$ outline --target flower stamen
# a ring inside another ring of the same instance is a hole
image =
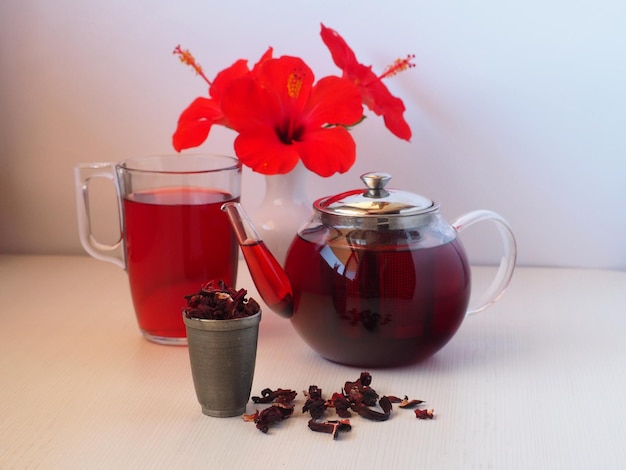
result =
[[[177,45],[173,52],[173,53],[179,57],[180,62],[191,67],[195,70],[196,74],[200,76],[211,86],[211,82],[205,75],[199,63],[197,63],[194,57],[188,49],[183,50],[180,45]]]
[[[295,71],[289,75],[287,82],[288,95],[292,98],[298,98],[303,84],[303,79],[302,75]]]
[[[408,55],[402,59],[399,58],[394,61],[395,62],[386,68],[385,72],[378,78],[381,79],[391,77],[401,72],[411,68],[415,67],[415,64],[411,62],[415,57],[414,53]]]

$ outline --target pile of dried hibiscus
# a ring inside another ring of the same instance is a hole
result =
[[[243,289],[236,290],[226,285],[225,281],[210,281],[200,289],[198,293],[186,296],[187,305],[184,311],[187,318],[195,318],[217,320],[221,320],[241,318],[254,315],[260,311],[260,305],[252,298],[246,299],[247,291]]]
[[[333,393],[331,397],[327,399],[323,396],[322,389],[314,385],[309,386],[308,392],[304,392],[306,400],[301,412],[311,415],[307,425],[312,431],[330,433],[336,440],[340,433],[351,430],[350,419],[353,413],[370,420],[379,421],[385,421],[389,419],[392,413],[393,403],[398,403],[400,408],[414,408],[415,416],[419,419],[434,419],[434,411],[414,407],[424,404],[423,400],[409,400],[407,396],[401,399],[395,396],[381,396],[371,387],[372,377],[369,372],[362,372],[357,380],[345,382],[342,391]],[[243,420],[256,423],[256,427],[266,434],[270,427],[291,416],[295,407],[294,400],[298,393],[293,390],[280,388],[276,390],[268,389],[262,390],[261,395],[252,397],[254,404],[272,404],[261,411],[257,410],[254,414],[244,415]],[[333,408],[339,419],[323,420],[324,416],[329,408]],[[374,408],[378,405],[379,409]]]

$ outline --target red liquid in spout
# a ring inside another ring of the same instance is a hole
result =
[[[256,287],[266,305],[276,313],[287,318],[291,317],[293,310],[293,300],[291,284],[283,269],[270,252],[262,241],[252,241],[248,243],[241,244],[241,249]]]

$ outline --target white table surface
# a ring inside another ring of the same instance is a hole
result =
[[[505,296],[487,311],[468,318],[452,341],[432,358],[415,366],[372,371],[372,387],[382,394],[405,395],[426,400],[437,416],[433,421],[416,420],[412,411],[394,409],[391,420],[380,423],[354,417],[352,431],[333,441],[330,435],[311,432],[300,409],[304,401],[302,391],[314,383],[330,394],[362,371],[322,360],[301,341],[288,322],[265,310],[261,326],[253,395],[265,387],[298,390],[295,414],[265,435],[240,418],[211,418],[203,415],[195,398],[186,347],[159,346],[142,339],[135,322],[125,272],[113,265],[86,257],[1,255],[0,260],[0,374],[0,469],[42,468],[65,469],[124,468],[354,468],[607,469],[626,468],[626,272],[519,267]],[[245,267],[240,267],[238,286],[257,296]],[[492,268],[473,268],[477,285],[494,273]],[[257,408],[249,402],[248,413]]]

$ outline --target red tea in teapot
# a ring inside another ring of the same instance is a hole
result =
[[[362,247],[329,241],[326,230],[303,233],[295,239],[288,254],[285,268],[293,286],[296,307],[291,322],[302,338],[314,349],[327,359],[347,365],[381,367],[412,363],[428,357],[445,345],[456,332],[465,316],[470,294],[470,270],[460,242],[456,239],[440,245],[416,249],[407,244],[391,245],[384,244]]]

